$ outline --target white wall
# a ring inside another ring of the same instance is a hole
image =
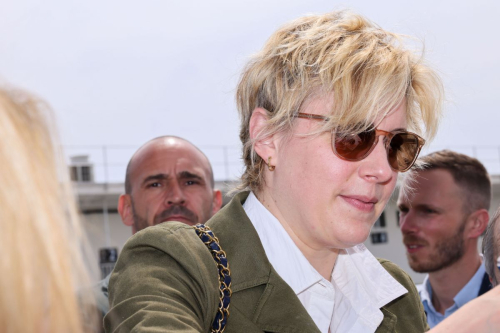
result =
[[[131,227],[125,226],[122,222],[118,213],[114,213],[108,214],[109,226],[109,243],[106,242],[106,236],[104,219],[104,215],[101,213],[87,214],[81,217],[88,237],[91,249],[90,249],[93,262],[89,263],[95,267],[98,267],[99,261],[99,249],[107,247],[115,247],[118,249],[118,253],[121,253],[122,248],[126,241],[132,234]]]

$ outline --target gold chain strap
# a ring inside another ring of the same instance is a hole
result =
[[[224,331],[229,315],[229,310],[230,298],[232,293],[231,288],[231,279],[229,266],[226,254],[220,247],[218,238],[213,233],[208,226],[201,224],[193,226],[197,234],[210,251],[218,269],[219,277],[219,301],[218,310],[211,328],[211,333],[221,333]]]

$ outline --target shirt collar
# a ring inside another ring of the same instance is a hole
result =
[[[429,277],[430,276],[426,275],[423,282],[423,286],[420,292],[420,297],[423,304],[428,306],[434,311],[435,311],[432,304],[431,300],[432,294],[432,289],[429,281]]]
[[[395,299],[408,292],[379,262],[365,246],[364,244],[359,244],[340,253],[333,274],[336,282],[339,287],[342,282],[346,285],[343,289],[347,288],[355,293],[351,296],[353,297],[348,296],[354,307],[365,308],[367,303],[374,304],[377,308],[381,308]],[[348,271],[348,274],[343,273]]]
[[[485,271],[484,263],[482,263],[475,274],[463,288],[459,292],[454,298],[454,301],[458,307],[460,307],[478,296],[480,286],[481,286]]]
[[[465,304],[478,296],[479,291],[485,272],[484,262],[482,263],[474,275],[469,281],[458,293],[454,298],[455,305],[459,308]],[[420,293],[421,301],[429,308],[433,311],[436,312],[432,303],[432,288],[429,280],[429,276],[427,274],[423,283],[423,287]]]
[[[332,276],[332,280],[351,302],[354,309],[361,315],[370,313],[369,308],[371,304],[377,307],[377,317],[380,308],[404,294],[408,292],[402,285],[389,274],[363,244],[360,244],[342,251],[339,255]],[[316,271],[295,244],[281,224],[260,202],[251,191],[243,207],[259,236],[269,261],[277,272],[293,290],[297,294],[321,280],[322,276]]]
[[[323,279],[323,278],[312,266],[292,240],[281,224],[261,203],[251,191],[243,206],[244,210],[255,228],[258,234],[268,258],[273,267],[280,276],[293,290],[297,294],[302,292]]]

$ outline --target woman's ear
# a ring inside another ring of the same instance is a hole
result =
[[[276,149],[277,145],[275,135],[261,135],[265,130],[267,126],[268,118],[266,109],[260,108],[256,108],[253,112],[250,121],[249,132],[251,140],[255,140],[254,148],[256,153],[264,160],[267,165],[269,161],[270,156],[274,166],[277,162],[277,158]]]

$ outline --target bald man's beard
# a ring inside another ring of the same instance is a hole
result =
[[[132,200],[132,209],[133,215],[134,225],[136,232],[140,231],[150,226],[159,224],[168,220],[170,216],[181,216],[190,222],[182,222],[190,225],[194,225],[199,223],[199,217],[193,212],[184,206],[178,205],[174,205],[163,211],[159,214],[154,217],[153,225],[149,225],[147,219],[144,218],[138,215],[135,209],[134,205]],[[173,219],[169,221],[176,221]]]

